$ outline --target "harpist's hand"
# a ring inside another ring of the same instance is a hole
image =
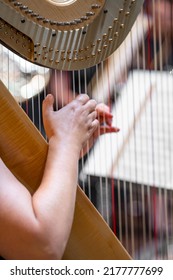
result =
[[[56,142],[66,146],[66,148],[76,149],[80,152],[81,149],[86,142],[91,136],[99,126],[99,122],[97,118],[97,114],[96,107],[97,104],[95,100],[89,98],[87,94],[81,94],[77,96],[74,100],[60,110],[56,111],[53,110],[53,104],[54,100],[53,95],[49,94],[43,102],[43,120],[44,126],[47,136],[49,140],[52,138],[56,139]]]
[[[117,132],[121,129],[112,126],[112,122],[113,116],[111,112],[110,114],[110,110],[108,106],[102,103],[101,103],[96,106],[97,118],[99,121],[99,125],[98,130],[94,133],[96,139],[99,135],[101,135],[107,133]]]
[[[108,106],[102,103],[101,103],[96,106],[97,118],[99,122],[99,126],[98,127],[90,138],[88,142],[86,143],[85,144],[81,152],[81,156],[85,155],[87,153],[94,143],[99,136],[106,133],[114,133],[119,132],[120,129],[112,126],[112,122],[113,116],[110,112],[110,110]]]

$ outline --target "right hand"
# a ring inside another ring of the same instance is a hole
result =
[[[98,128],[99,122],[96,118],[97,118],[96,106],[97,104],[95,100],[89,98],[88,94],[80,94],[71,102],[58,111],[54,111],[53,108],[54,99],[53,95],[49,94],[43,102],[43,121],[46,134],[50,142],[51,137],[56,138],[59,143],[64,143],[64,145],[77,145],[79,151],[86,142],[92,135],[97,128]]]

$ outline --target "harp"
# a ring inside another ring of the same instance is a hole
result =
[[[70,70],[93,66],[104,59],[118,47],[129,31],[139,11],[141,2],[129,1],[115,3],[114,1],[100,1],[56,0],[57,1],[43,1],[40,7],[36,1],[0,1],[0,28],[1,32],[0,37],[1,42],[10,49],[24,58],[36,64],[56,69]],[[16,103],[8,96],[8,89],[1,84],[1,119],[3,135],[8,139],[9,147],[2,139],[1,144],[1,157],[12,172],[32,191],[36,188],[40,177],[40,173],[44,167],[44,163],[47,150],[47,146],[42,137],[38,134],[36,142],[33,137],[37,134],[29,121],[21,112],[16,115]],[[64,258],[77,259],[130,259],[129,255],[95,209],[89,202],[84,195],[82,191],[78,187],[74,221],[71,235]],[[20,139],[20,135],[15,141],[13,132],[3,125],[5,119],[8,124],[6,116],[7,111],[10,106],[14,109],[8,111],[10,117],[16,125],[15,126],[20,133],[26,136],[26,130],[20,121],[25,119],[25,125],[30,131],[27,141]],[[28,101],[23,101],[29,98],[34,103],[33,96],[31,98],[27,95],[29,87],[24,89],[26,94],[18,95],[14,89],[17,101],[23,105],[28,112]],[[32,161],[37,162],[40,166],[37,175],[30,181],[28,172],[26,172],[26,166],[33,166]],[[12,151],[12,146],[17,147],[20,151],[19,159],[15,160],[17,153],[12,156],[13,160],[10,160],[10,155],[7,150]],[[34,150],[35,157],[32,159],[32,152],[30,142]],[[36,110],[37,115],[39,112],[41,99]],[[27,158],[27,162],[24,163],[21,156]],[[99,245],[95,251],[95,242]],[[49,75],[44,76],[46,82]],[[23,165],[21,170],[18,164]],[[87,217],[91,214],[91,220]],[[12,145],[9,143],[16,143]]]
[[[57,72],[61,79],[68,73],[61,70],[71,71],[72,92],[82,92],[81,79],[83,79],[84,89],[100,101],[104,100],[110,104],[115,115],[115,120],[121,129],[121,134],[115,137],[111,135],[101,136],[86,160],[81,164],[80,181],[82,187],[120,241],[133,258],[161,258],[165,259],[171,258],[172,226],[172,182],[171,171],[172,167],[171,144],[172,140],[171,123],[171,87],[172,83],[171,70],[163,73],[163,58],[167,61],[162,43],[168,48],[170,38],[162,38],[161,27],[161,21],[159,24],[160,28],[158,44],[161,52],[156,52],[156,6],[161,0],[145,1],[145,14],[143,10],[126,39],[125,38],[130,29],[143,1],[85,1],[87,10],[79,9],[82,1],[44,1],[44,4],[62,11],[74,6],[78,7],[79,13],[72,19],[69,12],[69,18],[62,18],[57,22],[54,16],[43,14],[43,10],[33,1],[0,1],[0,15],[1,21],[0,38],[4,45],[36,64],[60,70],[52,70],[56,88]],[[28,112],[29,104],[27,97],[28,88],[26,86],[24,97],[19,95],[15,96]],[[150,58],[151,50],[148,46],[152,36],[153,54],[152,68],[145,56],[147,51]],[[156,134],[156,127],[163,130],[168,129],[167,136],[163,139],[163,143],[158,143],[158,138],[165,134]],[[98,28],[98,36],[91,45],[88,41],[87,33],[92,37],[95,30],[93,26]],[[37,85],[42,76],[46,84],[50,73],[46,68],[38,78]],[[92,79],[88,84],[87,71],[88,67],[96,69]],[[158,114],[170,120],[167,124],[154,118]],[[29,24],[34,24],[28,36],[24,36]],[[147,8],[152,1],[152,13],[146,15]],[[130,258],[125,251],[119,258]],[[30,97],[31,104],[35,104],[35,97]],[[40,95],[36,95],[37,103],[40,103]],[[62,81],[59,86],[64,90],[65,86]],[[46,88],[39,87],[42,91],[46,95]],[[113,8],[118,12],[112,17]],[[163,97],[162,93],[166,87],[167,92]],[[41,131],[40,118],[37,124]],[[106,23],[106,27],[102,29],[102,22]],[[10,85],[8,77],[6,86]],[[34,120],[35,112],[31,111]],[[15,16],[11,17],[13,11],[15,11]],[[77,75],[78,89],[75,79]],[[164,162],[163,169],[159,166]],[[146,149],[143,155],[141,150]],[[113,18],[113,23],[108,21]],[[143,137],[144,130],[147,134]],[[132,20],[130,13],[134,15]],[[43,38],[42,43],[38,41]],[[2,54],[5,60],[6,55]],[[147,126],[144,120],[148,121]],[[132,71],[133,67],[137,71]],[[16,91],[14,86],[14,96]],[[7,23],[7,14],[9,19]],[[149,135],[151,139],[147,140]]]

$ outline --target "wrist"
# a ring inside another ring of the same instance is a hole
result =
[[[76,155],[79,159],[80,150],[81,152],[82,147],[80,147],[80,145],[71,139],[66,138],[62,141],[63,140],[59,140],[59,138],[55,136],[52,136],[49,140],[49,149],[53,150],[56,154],[56,150],[57,151],[59,155],[60,152],[73,154]]]

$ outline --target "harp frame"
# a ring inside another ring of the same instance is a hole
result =
[[[86,1],[76,0],[68,5],[61,5],[57,3],[64,1],[52,1],[42,0],[42,6],[38,5],[37,1],[33,0],[20,0],[20,3],[16,0],[0,0],[0,34],[1,42],[16,52],[23,57],[33,62],[46,67],[63,70],[73,70],[91,67],[106,59],[109,55],[115,51],[128,34],[140,10],[143,0],[115,0],[88,0]]]

